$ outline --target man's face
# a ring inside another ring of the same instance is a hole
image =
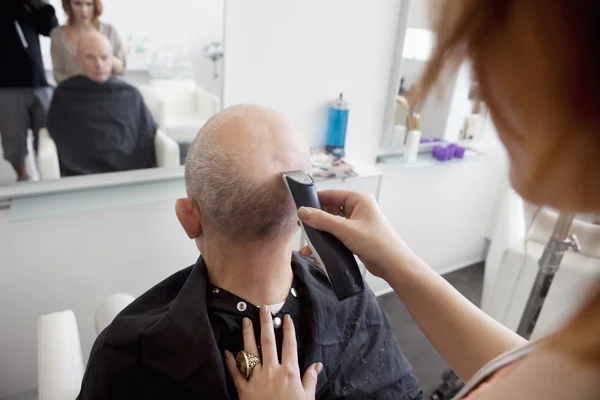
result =
[[[103,83],[107,81],[111,75],[112,67],[112,52],[109,46],[98,40],[92,40],[84,45],[80,50],[79,58],[84,75],[90,79],[98,83]]]

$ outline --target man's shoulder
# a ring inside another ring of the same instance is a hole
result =
[[[68,90],[68,89],[80,87],[83,84],[87,84],[90,80],[86,76],[82,75],[76,75],[64,80],[60,83],[58,85],[56,89],[56,91]]]
[[[190,266],[173,274],[156,285],[137,298],[117,315],[112,322],[103,333],[103,340],[108,344],[113,345],[117,344],[122,345],[133,344],[140,339],[142,334],[166,315],[182,289],[191,273],[194,266]]]
[[[117,76],[112,75],[104,84],[110,86],[111,89],[116,90],[123,92],[129,93],[139,98],[143,98],[141,93],[139,89],[134,85]]]
[[[85,75],[75,75],[59,83],[55,90],[54,96],[70,93],[89,94],[93,94],[97,89],[100,85],[94,82]]]

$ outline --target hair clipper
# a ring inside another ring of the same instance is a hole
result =
[[[344,246],[342,242],[330,233],[314,229],[301,223],[304,235],[313,253],[320,263],[333,287],[338,299],[342,300],[359,294],[364,291],[364,284],[359,267],[353,254]],[[284,181],[295,202],[296,208],[307,207],[322,209],[313,178],[306,172],[299,170],[282,173]]]

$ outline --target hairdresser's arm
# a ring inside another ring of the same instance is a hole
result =
[[[319,194],[322,204],[328,213],[312,209],[301,208],[298,215],[304,223],[317,229],[328,231],[336,236],[363,261],[369,271],[387,281],[405,305],[421,329],[447,362],[463,380],[467,380],[488,362],[507,351],[524,344],[525,340],[488,316],[469,301],[413,253],[393,230],[372,196],[348,191],[326,191]],[[345,219],[331,215],[339,213],[340,207],[344,207]]]

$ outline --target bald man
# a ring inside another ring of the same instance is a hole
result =
[[[242,325],[244,318],[252,319],[256,337],[260,338],[259,305],[267,305],[272,315],[278,349],[282,346],[282,318],[288,313],[293,319],[298,341],[299,368],[303,371],[314,362],[322,362],[325,369],[318,375],[317,399],[386,399],[403,400],[422,399],[422,394],[407,362],[399,348],[387,318],[370,289],[360,295],[340,302],[322,270],[292,251],[293,238],[298,229],[295,207],[280,175],[282,171],[301,169],[310,171],[310,155],[302,134],[281,115],[264,107],[245,105],[227,108],[204,125],[191,146],[186,159],[185,178],[188,197],[177,201],[176,212],[183,229],[202,254],[195,264],[171,276],[141,296],[125,309],[97,339],[91,353],[79,399],[237,399],[235,388],[224,366],[223,354],[226,349],[235,354],[243,348]]]
[[[91,32],[81,36],[77,57],[82,67],[83,75],[73,77],[62,82],[56,90],[48,115],[48,129],[57,146],[62,175],[67,176],[120,171],[154,167],[156,163],[154,147],[154,142],[157,126],[145,104],[140,92],[133,86],[111,75],[113,55],[111,44],[105,36],[98,32]]]

